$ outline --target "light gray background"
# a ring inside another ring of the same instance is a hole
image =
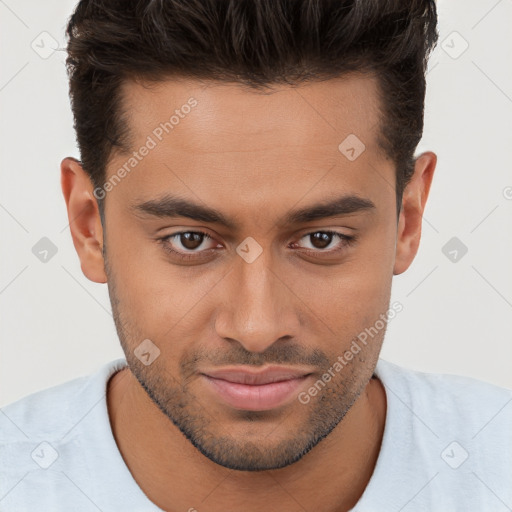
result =
[[[468,375],[512,389],[512,270],[512,48],[511,39],[512,0],[444,0],[438,3],[440,39],[429,65],[424,136],[417,153],[430,149],[438,154],[438,165],[425,215],[421,247],[415,261],[406,273],[394,279],[392,299],[402,302],[404,309],[388,326],[382,358],[423,371]],[[0,0],[0,231],[1,235],[0,296],[0,407],[27,394],[94,371],[100,364],[123,355],[114,327],[106,285],[92,283],[82,274],[69,232],[65,204],[60,189],[59,163],[67,155],[78,157],[68,97],[64,50],[52,52],[53,43],[65,49],[64,27],[76,1]],[[31,250],[42,237],[48,237],[58,249],[56,254],[43,264]],[[459,249],[455,263],[453,248],[441,249],[454,236],[469,249],[464,257]]]

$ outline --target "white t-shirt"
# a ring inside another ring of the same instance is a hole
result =
[[[415,372],[380,359],[375,372],[385,387],[387,398],[387,416],[381,449],[374,472],[354,512],[447,512],[512,511],[512,391],[466,377]],[[111,512],[157,512],[162,510],[151,502],[137,484],[124,462],[113,437],[106,405],[106,384],[111,375],[127,365],[125,359],[121,358],[104,365],[94,373],[30,395],[0,409],[0,512]]]

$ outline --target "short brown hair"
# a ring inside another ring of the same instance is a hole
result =
[[[70,83],[70,95],[75,129],[83,167],[95,187],[101,187],[105,180],[106,166],[113,151],[129,152],[129,131],[122,119],[120,85],[127,78],[159,81],[177,76],[241,83],[256,90],[275,84],[297,85],[302,82],[335,78],[352,71],[372,72],[378,79],[382,119],[378,144],[395,164],[397,207],[399,212],[403,191],[414,171],[414,151],[422,136],[425,90],[425,73],[429,54],[437,42],[437,14],[434,0],[80,0],[68,23],[67,67]]]

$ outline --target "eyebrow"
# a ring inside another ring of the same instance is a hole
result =
[[[202,222],[222,225],[234,231],[240,228],[235,221],[229,219],[219,211],[211,207],[201,205],[192,201],[176,196],[167,194],[162,197],[131,205],[130,209],[137,215],[143,214],[159,218],[170,218],[183,217]],[[279,223],[281,225],[306,223],[326,218],[347,215],[374,210],[376,205],[370,200],[356,195],[352,194],[341,196],[333,200],[319,203],[303,208],[289,211]]]

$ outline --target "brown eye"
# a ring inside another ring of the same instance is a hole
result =
[[[321,232],[317,232],[312,234],[308,235],[311,239],[313,246],[318,249],[324,249],[329,246],[331,242],[333,237],[332,233]]]
[[[160,238],[159,241],[163,246],[165,250],[175,256],[185,259],[190,259],[200,257],[202,253],[205,253],[213,247],[208,247],[207,241],[213,241],[213,238],[205,232],[197,231],[188,231],[186,232],[180,232]]]
[[[176,235],[179,237],[179,241],[185,249],[192,250],[196,249],[201,246],[204,238],[204,234],[197,232],[186,232]]]
[[[318,231],[305,234],[302,238],[303,239],[310,243],[302,246],[302,248],[315,250],[320,253],[330,253],[343,248],[347,245],[354,241],[355,237],[336,232],[334,231],[326,230],[324,231]],[[324,250],[330,247],[332,244],[334,249]],[[332,242],[336,242],[336,238],[338,240],[337,244]]]

